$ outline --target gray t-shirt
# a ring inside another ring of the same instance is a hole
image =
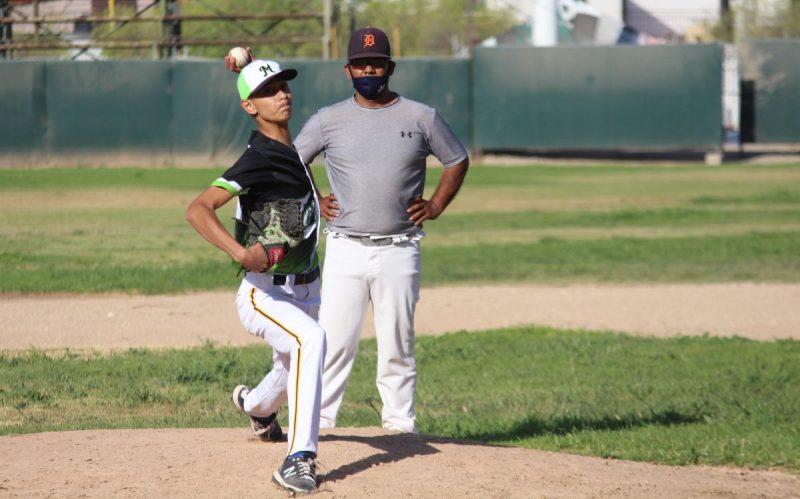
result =
[[[414,227],[406,211],[410,200],[423,194],[427,156],[434,155],[444,167],[454,166],[467,158],[467,151],[435,108],[401,97],[396,102],[386,107],[375,109],[361,107],[352,98],[321,109],[309,118],[295,141],[295,146],[305,163],[310,163],[321,152],[325,153],[327,173],[332,191],[340,204],[340,215],[327,226],[336,231],[352,235],[393,235],[407,232]]]

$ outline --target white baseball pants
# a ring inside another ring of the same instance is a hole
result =
[[[268,416],[277,411],[288,398],[288,455],[300,451],[317,452],[319,433],[319,416],[321,396],[321,376],[326,347],[325,333],[316,320],[320,302],[320,281],[305,285],[294,285],[293,276],[288,276],[286,284],[278,286],[271,283],[272,274],[256,274],[248,273],[240,286],[237,297],[237,306],[242,323],[250,333],[263,339],[273,348],[273,368],[246,397],[244,403],[245,412],[255,416]],[[259,287],[254,286],[249,280],[254,281]]]
[[[359,342],[360,334],[368,303],[372,300],[378,351],[376,384],[383,403],[382,414],[382,426],[387,429],[411,433],[415,431],[415,414],[414,403],[416,380],[416,366],[414,354],[414,311],[419,298],[421,262],[419,241],[412,240],[384,246],[366,246],[335,233],[329,233],[327,237],[322,282],[322,303],[319,320],[327,335],[327,352],[323,377],[321,416],[321,428],[335,427],[336,419],[353,365]]]

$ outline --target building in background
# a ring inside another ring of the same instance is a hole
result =
[[[73,22],[57,23],[41,23],[37,24],[17,23],[13,24],[13,31],[15,35],[31,35],[45,37],[57,36],[61,39],[68,41],[77,48],[68,51],[68,58],[76,60],[94,60],[102,58],[100,49],[88,47],[94,26],[91,22],[79,20],[92,16],[101,17],[106,15],[113,16],[124,8],[131,12],[137,9],[138,0],[14,0],[11,4],[11,17],[18,19],[31,19],[43,17],[79,19]]]
[[[713,41],[712,29],[721,22],[729,9],[747,8],[748,15],[755,11],[767,16],[787,6],[791,0],[489,0],[489,4],[495,7],[506,7],[515,12],[521,26],[514,29],[517,33],[526,31],[531,35],[527,44],[535,44],[536,13],[552,12],[556,15],[557,29],[557,44],[633,44],[698,43]],[[516,42],[518,37],[507,38],[501,35],[487,44],[501,44],[508,40]]]
[[[136,11],[138,0],[14,0],[11,4],[13,17],[20,18],[49,17],[65,17],[73,18],[93,16],[114,15],[115,9],[126,8],[130,11]],[[45,29],[55,33],[83,35],[88,28],[91,32],[91,25],[87,23],[74,23],[70,24],[50,24],[37,26],[33,24],[19,24],[14,26],[14,32],[21,34],[33,34],[37,29],[41,31]]]
[[[625,5],[624,17],[626,27],[632,31],[653,39],[668,42],[693,41],[703,41],[697,37],[703,38],[710,27],[718,23],[723,16],[724,2],[719,0],[626,0]]]

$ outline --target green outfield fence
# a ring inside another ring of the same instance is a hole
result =
[[[759,143],[800,143],[800,41],[780,40],[761,40],[740,45],[741,76],[743,86],[752,92],[753,122],[753,135],[750,140]]]
[[[689,46],[660,46],[558,47],[546,50],[519,48],[477,50],[474,57],[475,90],[475,120],[474,147],[478,149],[533,150],[673,149],[677,148],[716,149],[721,145],[722,89],[722,45],[693,45]]]
[[[719,150],[722,145],[722,48],[721,44],[656,46],[517,48],[478,48],[471,59],[431,58],[401,58],[391,87],[408,97],[433,105],[448,119],[457,135],[474,151],[605,150],[667,150],[682,149]],[[253,123],[238,106],[234,76],[218,61],[149,61],[133,60],[82,62],[47,60],[0,61],[0,167],[48,165],[207,166],[228,165],[243,149]],[[796,142],[800,128],[800,109],[796,89],[800,80],[800,42],[762,42],[749,45],[747,74],[755,83],[755,131],[759,141]],[[294,134],[317,108],[344,99],[353,92],[344,74],[343,61],[298,60],[285,62],[301,71],[292,85],[295,96]]]

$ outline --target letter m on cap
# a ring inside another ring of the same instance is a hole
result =
[[[270,74],[274,72],[274,70],[269,65],[263,66],[263,65],[259,67],[259,70],[263,73],[264,77],[268,77]]]

